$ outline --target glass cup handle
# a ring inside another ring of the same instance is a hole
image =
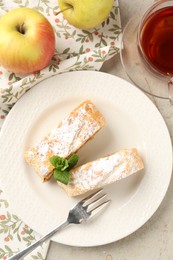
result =
[[[173,105],[173,76],[168,82],[168,94],[169,100],[171,105]]]

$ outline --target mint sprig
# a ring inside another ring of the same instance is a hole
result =
[[[78,160],[78,156],[79,155],[75,154],[68,159],[58,156],[54,156],[50,157],[50,161],[51,163],[55,168],[53,175],[54,179],[66,185],[69,183],[70,177],[70,173],[69,171],[77,164]]]

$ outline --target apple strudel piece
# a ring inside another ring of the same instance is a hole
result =
[[[66,191],[69,196],[75,196],[83,194],[91,190],[99,188],[105,185],[110,184],[114,182],[127,177],[144,168],[144,165],[136,149],[132,148],[133,149],[126,149],[122,150],[110,155],[96,160],[75,168],[70,171],[71,175],[69,184],[65,185],[59,182],[58,181],[58,185]]]
[[[35,146],[26,151],[24,155],[26,161],[32,166],[43,181],[49,180],[52,175],[53,167],[49,160],[52,155],[60,156],[66,158],[70,157],[72,154],[76,152],[101,129],[105,124],[105,120],[103,116],[92,102],[87,100],[82,103],[69,114],[66,118],[62,120],[60,124],[47,135]]]

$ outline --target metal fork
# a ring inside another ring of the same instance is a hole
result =
[[[109,204],[111,200],[109,200],[102,202],[100,201],[107,195],[105,194],[104,194],[97,198],[97,195],[101,193],[104,189],[99,189],[99,190],[86,197],[80,201],[70,210],[66,221],[54,229],[37,241],[25,249],[13,256],[7,259],[10,260],[18,260],[22,258],[27,255],[37,247],[57,233],[59,231],[66,227],[70,224],[79,224],[83,222],[85,222],[98,213]],[[92,199],[96,198],[95,199],[95,200]]]

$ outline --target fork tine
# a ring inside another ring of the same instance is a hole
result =
[[[89,203],[87,203],[88,201],[83,204],[84,207],[89,208],[93,207],[96,203],[100,202],[101,200],[107,196],[107,194],[104,194],[102,195]]]
[[[97,191],[91,194],[80,201],[80,203],[84,204],[85,203],[89,203],[91,199],[92,199],[97,196],[97,195],[103,191],[102,187],[101,189],[100,189]]]
[[[94,216],[106,207],[111,201],[112,200],[108,200],[104,202],[99,205],[90,211],[88,212],[90,216],[90,218]]]

